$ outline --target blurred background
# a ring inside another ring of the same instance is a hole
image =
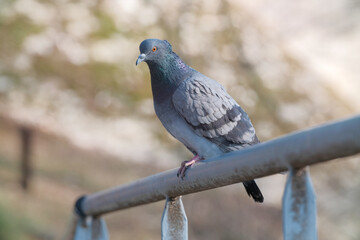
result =
[[[126,0],[1,0],[0,5],[0,239],[8,240],[62,239],[68,226],[74,202],[78,196],[129,182],[165,170],[178,167],[181,161],[189,159],[191,154],[164,130],[154,113],[147,64],[135,67],[140,42],[147,38],[167,39],[187,64],[221,83],[249,114],[261,140],[265,141],[287,133],[330,121],[352,116],[360,112],[360,5],[358,1],[348,0],[329,1],[321,0],[288,1],[242,0],[170,1]],[[265,198],[265,204],[255,204],[246,194],[242,186],[235,185],[183,197],[188,217],[190,239],[281,239],[281,200],[286,176],[281,174],[257,180]],[[311,171],[318,202],[319,239],[360,239],[360,173],[359,155],[347,159],[314,166]],[[111,239],[160,239],[160,223],[164,202],[153,204],[105,215]],[[21,160],[29,163],[31,170],[28,181],[21,180]]]

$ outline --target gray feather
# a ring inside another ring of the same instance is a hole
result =
[[[174,93],[172,99],[174,107],[181,115],[195,130],[197,134],[207,138],[219,145],[225,152],[229,151],[238,145],[250,145],[258,143],[255,132],[250,120],[247,115],[243,110],[219,83],[199,73],[185,80],[177,89]]]

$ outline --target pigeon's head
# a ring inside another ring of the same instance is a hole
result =
[[[146,39],[139,45],[140,54],[136,62],[136,66],[137,65],[142,62],[155,62],[160,61],[166,58],[166,56],[170,54],[172,51],[172,47],[170,43],[166,40],[152,39]]]

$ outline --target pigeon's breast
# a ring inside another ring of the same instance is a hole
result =
[[[196,134],[194,129],[185,121],[183,117],[179,115],[172,104],[170,100],[168,101],[164,101],[161,103],[154,103],[155,111],[158,117],[164,126],[170,134],[185,145],[189,149],[195,154],[197,154],[205,158],[209,158],[217,156],[222,154],[223,152],[217,145],[205,138]]]

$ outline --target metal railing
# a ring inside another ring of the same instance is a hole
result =
[[[216,158],[207,160],[192,167],[183,181],[176,176],[177,169],[167,171],[124,185],[85,196],[77,201],[75,208],[78,226],[69,239],[87,239],[78,235],[82,231],[87,231],[91,239],[108,239],[105,225],[101,219],[101,215],[114,211],[150,203],[166,199],[165,207],[162,220],[162,239],[187,239],[187,220],[183,205],[179,196],[224,186],[274,174],[289,170],[283,198],[283,232],[285,240],[296,239],[317,239],[316,220],[316,206],[315,195],[306,166],[342,157],[353,155],[360,152],[360,115],[352,118],[320,126],[291,134],[241,150],[229,153]],[[90,216],[90,223],[84,224],[85,216]],[[99,238],[94,238],[95,234]]]

